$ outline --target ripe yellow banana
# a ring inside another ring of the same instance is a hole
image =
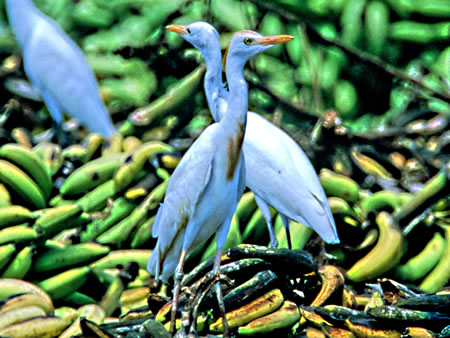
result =
[[[45,297],[37,293],[30,292],[28,293],[21,293],[11,296],[7,298],[2,301],[2,305],[0,307],[0,313],[13,309],[18,309],[22,308],[26,306],[36,306],[40,307],[44,310],[47,315],[54,313],[54,307],[49,297]]]
[[[274,289],[248,304],[226,314],[226,317],[228,321],[229,328],[232,329],[243,325],[255,319],[275,311],[281,306],[284,301],[283,295],[279,289]],[[214,332],[219,332],[223,331],[222,318],[219,318],[216,322],[210,325],[210,330]]]
[[[3,278],[12,278],[23,279],[30,269],[33,263],[33,249],[30,245],[22,249],[16,256],[8,266],[1,276]]]
[[[45,311],[40,307],[35,305],[29,305],[19,308],[15,308],[0,312],[0,330],[6,327],[15,323],[27,320],[31,318],[38,317],[46,315]]]
[[[382,329],[372,326],[368,320],[360,320],[348,318],[345,322],[346,326],[358,337],[375,337],[384,338],[382,337],[391,338],[399,338],[402,336],[400,332],[395,330],[389,329]]]
[[[31,319],[13,324],[6,327],[0,330],[0,336],[17,337],[33,337],[46,338],[57,337],[65,328],[69,324],[62,319],[58,317],[52,316],[43,316],[39,317],[35,317]]]
[[[144,143],[135,149],[130,155],[126,157],[121,166],[119,167],[114,176],[114,180],[116,191],[120,191],[130,184],[139,172],[143,167],[146,161],[151,157],[157,154],[170,153],[174,151],[173,147],[167,144],[160,142],[154,141]]]
[[[338,302],[340,302],[342,298],[342,294],[344,282],[344,277],[338,268],[334,266],[330,265],[325,265],[320,268],[318,272],[321,278],[322,284],[320,291],[312,302],[310,306],[320,306],[324,304],[334,295],[338,294]]]
[[[0,157],[7,159],[26,171],[34,181],[38,185],[46,200],[50,195],[53,184],[47,168],[38,156],[29,149],[21,145],[10,143],[0,147]]]
[[[271,313],[253,320],[251,322],[244,326],[239,327],[238,332],[241,335],[252,335],[272,332],[277,329],[287,328],[294,324],[300,317],[300,312],[298,306],[293,302],[286,300],[280,308],[274,312]]]
[[[403,253],[403,245],[404,239],[401,231],[398,226],[394,221],[390,214],[381,211],[375,219],[379,229],[379,237],[376,244],[369,253],[354,264],[347,272],[347,277],[353,281],[357,282],[374,278],[386,272],[397,265],[400,260]]]
[[[88,267],[82,267],[80,268],[75,268],[68,270],[56,275],[49,278],[38,283],[38,286],[49,294],[53,300],[63,298],[79,289],[86,281],[88,277],[90,270]]]
[[[77,244],[65,246],[62,248],[58,248],[50,249],[43,253],[38,255],[33,264],[33,271],[40,272],[50,271],[73,265],[79,264],[84,262],[91,261],[95,258],[106,255],[110,252],[110,248],[101,244],[93,243],[80,243],[82,244]]]
[[[45,197],[42,191],[39,187],[29,176],[16,166],[9,162],[4,160],[0,160],[0,182],[4,183],[10,187],[26,202],[38,209],[44,208],[46,203]]]
[[[33,218],[32,212],[28,209],[22,206],[18,205],[11,205],[9,206],[0,208],[0,229],[4,227],[25,222],[26,221]]]
[[[103,156],[94,160],[90,161],[78,168],[70,174],[64,182],[60,189],[60,193],[64,196],[69,195],[74,195],[86,192],[112,178],[114,173],[124,160],[127,155],[124,153],[111,154],[113,155]]]
[[[91,304],[80,307],[77,311],[79,317],[66,329],[64,331],[58,338],[69,338],[81,332],[80,323],[80,317],[83,317],[98,324],[102,324],[105,317],[105,313],[103,309],[99,305],[95,304]]]
[[[42,289],[36,285],[19,279],[14,279],[0,278],[0,300],[7,298],[20,293],[33,293],[38,294],[46,299],[47,299],[47,303],[52,303],[52,301],[48,294]]]

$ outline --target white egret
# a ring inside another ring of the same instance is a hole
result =
[[[230,80],[229,85],[228,110],[221,120],[207,127],[196,140],[182,158],[171,177],[164,200],[159,209],[153,226],[152,235],[159,239],[149,260],[147,268],[157,279],[166,280],[176,272],[172,314],[172,323],[174,323],[175,314],[185,258],[189,253],[214,234],[217,233],[217,253],[214,265],[214,273],[218,273],[221,254],[235,209],[245,187],[245,169],[241,150],[245,129],[248,106],[248,89],[243,74],[243,68],[249,58],[279,43],[289,41],[292,37],[283,35],[268,37],[249,31],[242,31],[235,34],[230,43],[226,64],[226,74]]]
[[[291,248],[289,229],[290,219],[302,223],[317,232],[326,243],[338,244],[339,240],[334,220],[325,194],[318,177],[311,163],[299,145],[285,132],[258,114],[249,111],[247,115],[247,127],[243,144],[246,172],[246,183],[249,189],[254,193],[255,199],[267,223],[272,247],[276,247],[278,243],[272,226],[269,205],[279,211],[285,227],[289,247]],[[172,25],[165,27],[169,30],[177,33],[201,52],[205,60],[207,68],[204,81],[204,87],[209,107],[215,121],[219,121],[227,115],[227,98],[229,94],[222,82],[222,69],[221,50],[218,38],[219,34],[213,26],[205,22],[196,22],[189,25]],[[228,82],[233,80],[227,73]]]
[[[91,132],[97,132],[106,138],[116,133],[115,129],[108,112],[99,94],[99,90],[96,79],[81,50],[73,40],[59,27],[57,23],[37,9],[32,0],[6,0],[6,9],[10,25],[22,52],[25,72],[32,84],[39,93],[46,105],[54,121],[60,126],[63,121],[63,113],[75,118]]]

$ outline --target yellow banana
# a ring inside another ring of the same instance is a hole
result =
[[[300,324],[304,324],[306,321],[311,323],[315,325],[316,326],[320,327],[323,325],[332,325],[327,321],[320,315],[315,312],[313,307],[301,307],[300,309],[301,315]]]
[[[0,208],[2,208],[7,207],[11,205],[11,198],[10,194],[8,190],[5,186],[4,184],[0,183]]]
[[[9,162],[4,160],[0,160],[0,181],[6,184],[12,188],[22,199],[33,206],[38,209],[45,208],[46,200],[43,193],[39,187],[29,176],[16,166]]]
[[[74,195],[82,193],[85,193],[91,189],[112,178],[113,174],[121,164],[127,155],[123,153],[111,154],[113,155],[103,156],[94,160],[90,161],[78,168],[70,174],[64,182],[60,189],[60,193],[65,196],[68,195]]]
[[[0,230],[0,244],[10,243],[25,242],[37,239],[38,234],[35,230],[24,225],[17,225],[15,226],[7,227],[7,228]]]
[[[401,278],[402,280],[415,281],[423,277],[432,270],[434,266],[438,263],[446,248],[446,244],[445,240],[439,232],[436,232],[431,240],[427,244],[423,250],[417,255],[408,260],[405,264],[398,266],[395,271],[397,276]]]
[[[136,176],[143,167],[146,161],[151,157],[157,154],[166,153],[170,153],[174,151],[173,147],[167,144],[160,142],[155,141],[151,141],[143,144],[138,147],[128,156],[126,158],[120,167],[119,167],[114,176],[114,180],[116,191],[120,191],[131,183]]]
[[[347,201],[341,198],[332,196],[333,197],[328,197],[328,202],[332,213],[335,215],[340,214],[338,215],[350,216],[354,218],[359,219],[359,217]]]
[[[378,276],[396,266],[400,260],[403,253],[403,247],[404,239],[401,231],[391,216],[385,212],[380,212],[377,217],[376,220],[379,230],[379,237],[376,244],[369,253],[354,264],[347,272],[347,277],[355,282],[371,279]]]
[[[382,165],[375,160],[366,155],[363,154],[353,149],[352,149],[350,153],[352,158],[355,163],[362,171],[368,175],[373,175],[380,178],[384,179],[393,180],[392,176]]]
[[[19,308],[15,308],[0,312],[0,330],[6,327],[15,323],[23,321],[36,317],[45,316],[46,314],[44,310],[41,307],[33,305],[29,305]]]
[[[5,299],[4,298],[0,307],[0,313],[13,309],[19,309],[26,306],[37,306],[42,308],[45,312],[45,314],[54,314],[54,307],[52,302],[49,296],[45,297],[37,293],[30,292],[28,293],[20,293],[9,297]]]
[[[0,229],[4,227],[25,222],[26,221],[33,218],[32,212],[28,209],[22,206],[18,205],[11,205],[9,206],[0,208]]]
[[[359,186],[355,181],[348,177],[334,172],[328,169],[323,168],[320,172],[319,177],[321,185],[322,185],[327,196],[334,196],[339,197],[349,202],[354,202],[359,199],[360,190]]]
[[[421,327],[407,327],[405,330],[403,337],[404,336],[405,338],[405,336],[409,338],[431,338],[436,337],[436,334],[431,331]]]
[[[87,158],[87,151],[85,147],[84,147],[80,144],[72,144],[62,150],[62,154],[63,158],[72,162],[78,162],[85,163],[85,158]]]
[[[115,135],[111,136],[103,142],[101,153],[102,153],[102,157],[105,157],[114,154],[121,153],[122,151],[123,137],[120,133],[116,133]]]
[[[81,207],[75,204],[67,204],[45,210],[41,212],[34,225],[34,228],[43,233],[48,234],[63,230],[69,223],[70,226],[69,220],[81,213]]]
[[[20,127],[15,127],[11,132],[11,136],[18,144],[22,145],[27,148],[31,149],[32,145],[29,132],[24,128]]]
[[[21,145],[9,143],[11,144],[6,144],[0,147],[0,157],[7,159],[26,171],[34,181],[38,185],[46,200],[50,195],[53,184],[48,169],[38,156],[29,149]]]
[[[69,245],[62,248],[56,248],[48,250],[37,257],[33,263],[33,271],[38,272],[52,271],[53,270],[74,265],[93,260],[95,258],[106,255],[110,252],[110,248],[101,244],[93,243],[82,243],[80,244]]]
[[[48,303],[52,303],[52,301],[48,294],[42,289],[36,285],[19,279],[14,279],[0,278],[0,300],[10,297],[19,293],[33,293],[38,294],[46,299]]]
[[[181,158],[179,156],[171,154],[163,154],[161,157],[161,162],[163,167],[167,169],[175,169],[179,162]]]
[[[57,144],[46,142],[41,142],[35,146],[32,150],[44,163],[48,169],[51,176],[55,175],[63,165],[64,159],[62,155],[62,151],[61,147]]]
[[[103,309],[98,305],[94,304],[91,304],[80,307],[77,311],[79,317],[83,317],[98,324],[102,324],[105,317],[105,313]],[[58,338],[69,338],[75,336],[81,332],[80,323],[80,318],[77,318],[67,329],[66,328]]]
[[[310,306],[320,306],[327,302],[330,297],[339,293],[338,298],[337,296],[338,301],[341,301],[344,282],[344,277],[338,268],[334,266],[330,265],[324,265],[319,270],[319,274],[321,278],[322,284],[320,291],[312,302]]]
[[[74,292],[80,288],[86,281],[88,277],[90,270],[88,267],[82,267],[80,268],[75,268],[68,270],[56,275],[49,278],[38,283],[38,286],[50,295],[52,299],[56,300],[64,297]]]
[[[445,232],[446,248],[438,263],[428,275],[424,279],[419,286],[420,289],[426,292],[435,292],[446,285],[450,278],[450,268],[449,270],[450,262],[450,227],[448,226],[444,227]]]
[[[293,302],[286,300],[280,308],[274,312],[253,320],[246,325],[238,328],[238,333],[241,335],[252,335],[272,332],[277,329],[287,328],[294,324],[300,317],[300,312],[298,306]]]
[[[283,295],[279,289],[274,289],[248,304],[226,314],[226,317],[228,321],[229,328],[232,329],[243,325],[255,319],[275,311],[281,306],[284,301]],[[210,330],[214,332],[219,332],[223,331],[222,318],[219,318],[216,322],[210,325]]]
[[[326,336],[332,338],[332,337],[343,338],[356,338],[356,337],[351,331],[341,328],[324,324],[321,327],[323,332],[325,332]]]
[[[59,307],[54,310],[54,314],[55,316],[63,319],[68,323],[72,323],[79,317],[79,313],[78,310],[72,307],[66,306],[62,306],[60,307]]]
[[[8,266],[1,276],[3,278],[12,278],[23,279],[30,269],[33,263],[33,249],[30,245],[22,249],[16,256]]]
[[[0,246],[0,270],[7,264],[12,256],[15,252],[16,251],[16,247],[15,244],[11,243],[3,245]]]
[[[150,291],[149,287],[140,287],[138,288],[128,289],[123,292],[120,297],[120,302],[123,304],[133,303],[143,298],[147,298],[150,292]]]
[[[110,316],[120,305],[120,297],[125,288],[124,282],[122,280],[121,276],[117,276],[109,285],[108,288],[99,303],[100,307],[105,311],[106,316]]]
[[[137,262],[141,269],[146,269],[147,262],[152,252],[151,250],[135,249],[129,249],[127,250],[120,250],[112,251],[106,256],[91,264],[90,267],[93,268],[100,268],[105,269],[110,268],[114,268],[118,265],[126,266],[131,262]]]
[[[52,316],[43,316],[39,317],[35,317],[31,319],[13,324],[6,327],[0,330],[0,336],[17,337],[17,338],[24,337],[33,337],[46,338],[57,337],[65,328],[68,324],[62,319],[58,317]]]
[[[358,337],[375,337],[384,338],[382,337],[391,338],[399,338],[402,336],[399,331],[386,329],[381,329],[371,326],[371,322],[364,320],[358,320],[349,318],[345,322],[346,326]]]
[[[125,138],[123,142],[123,150],[124,152],[129,154],[135,151],[142,143],[142,141],[138,138],[136,136],[130,135]]]
[[[104,139],[103,138],[100,134],[92,133],[91,133],[85,137],[81,143],[81,145],[85,150],[85,155],[82,159],[83,164],[84,163],[88,162],[103,143]]]

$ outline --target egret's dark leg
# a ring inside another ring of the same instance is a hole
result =
[[[173,336],[176,330],[176,315],[178,304],[178,299],[180,291],[182,278],[183,278],[183,267],[187,252],[183,251],[180,258],[175,275],[175,284],[174,286],[173,297],[171,315],[171,321],[169,333]]]
[[[289,250],[290,249],[292,249],[292,247],[290,233],[289,227],[290,221],[288,217],[280,213],[281,218],[285,228],[286,236]]]
[[[272,216],[270,211],[269,206],[265,201],[255,194],[254,197],[257,204],[262,213],[263,216],[266,222],[269,233],[270,239],[270,243],[269,247],[273,248],[277,248],[278,246],[278,242],[271,220]]]
[[[225,306],[223,301],[222,290],[221,292],[220,282],[217,282],[215,286],[216,290],[216,294],[219,308],[220,314],[222,318],[223,328],[223,337],[229,337],[229,329],[228,322],[226,316]],[[221,257],[223,249],[218,247],[217,251],[214,264],[213,273],[218,277],[220,272],[219,270],[221,261]]]

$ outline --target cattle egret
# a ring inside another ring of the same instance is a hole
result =
[[[291,137],[279,128],[261,116],[253,112],[247,112],[247,126],[243,146],[246,171],[246,183],[249,189],[254,193],[255,199],[267,223],[272,247],[276,247],[278,243],[272,226],[269,205],[279,211],[285,227],[289,248],[291,248],[289,229],[289,223],[291,219],[304,224],[317,232],[327,243],[338,244],[339,240],[334,220],[325,194],[318,177],[311,163],[303,151]],[[196,22],[186,26],[178,25],[172,25],[165,27],[169,30],[177,33],[200,51],[205,59],[207,69],[204,81],[204,86],[209,107],[215,121],[220,121],[227,113],[227,100],[229,94],[222,82],[222,69],[221,50],[218,38],[219,34],[213,26],[205,22]],[[228,82],[234,80],[226,73]]]
[[[158,210],[151,234],[159,239],[149,260],[147,268],[157,279],[166,280],[175,273],[175,282],[172,311],[172,324],[174,325],[178,297],[184,262],[186,256],[215,233],[217,234],[217,252],[213,272],[218,274],[221,254],[235,209],[245,187],[245,169],[241,150],[245,129],[248,106],[248,87],[243,75],[243,68],[249,58],[279,43],[289,41],[292,37],[283,35],[266,37],[252,31],[242,31],[235,34],[230,43],[226,62],[227,66],[226,71],[229,81],[228,109],[222,119],[206,128],[187,151],[173,173],[167,189],[164,201]]]
[[[36,8],[32,0],[6,0],[6,8],[10,25],[22,52],[25,72],[31,82],[45,103],[55,122],[60,126],[63,121],[63,113],[75,118],[91,132],[96,132],[107,138],[116,133],[115,129],[108,112],[99,94],[99,90],[96,79],[81,50],[58,25],[55,21],[45,15]]]

